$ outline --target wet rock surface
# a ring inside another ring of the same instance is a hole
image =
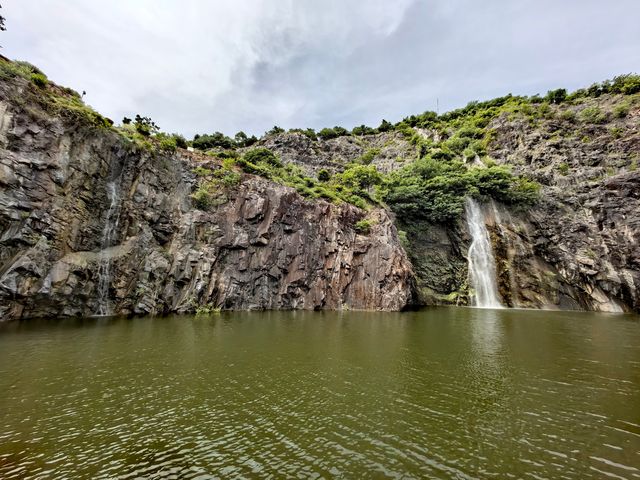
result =
[[[381,208],[366,212],[350,205],[305,200],[294,190],[251,175],[243,175],[240,185],[225,193],[225,201],[205,212],[194,208],[191,197],[199,179],[191,171],[206,159],[183,151],[174,155],[154,154],[126,143],[117,133],[74,122],[2,100],[0,130],[0,319],[5,320],[30,317],[90,315],[98,312],[97,297],[101,262],[109,263],[108,300],[110,314],[193,312],[200,307],[230,309],[364,309],[399,310],[413,302],[413,272],[389,213]],[[115,181],[118,190],[117,223],[110,245],[103,245],[102,237],[111,203],[106,186]],[[353,225],[366,216],[374,224],[367,235],[358,233]]]
[[[155,153],[136,146],[114,132],[48,112],[27,101],[14,101],[22,96],[28,82],[0,83],[0,319],[96,314],[101,265],[109,264],[108,310],[115,314],[194,312],[198,307],[232,309],[368,309],[399,310],[415,304],[469,304],[467,256],[470,239],[463,219],[449,224],[397,223],[390,211],[381,208],[366,212],[355,207],[305,199],[292,189],[245,173],[239,185],[221,192],[214,207],[198,211],[191,198],[200,181],[193,171],[196,166],[218,169],[217,159],[181,150],[174,154]],[[491,157],[542,184],[540,202],[524,211],[486,202],[483,209],[494,250],[500,296],[505,306],[640,312],[640,171],[640,112],[636,103],[625,118],[609,116],[606,124],[586,124],[562,112],[587,106],[554,106],[550,117],[533,123],[504,116],[492,120],[493,139],[487,148]],[[340,171],[350,162],[368,161],[386,173],[416,159],[416,149],[398,132],[314,141],[300,133],[291,132],[267,137],[259,142],[314,177],[319,170]],[[116,214],[108,193],[108,184],[116,182],[119,196]],[[373,226],[368,234],[360,234],[353,226],[366,216]],[[616,100],[606,97],[588,100],[608,112]],[[106,218],[118,223],[107,245],[104,240]],[[434,132],[418,131],[422,136],[435,136]]]

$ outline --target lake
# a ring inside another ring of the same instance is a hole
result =
[[[461,308],[433,308],[415,312],[393,313],[341,312],[238,312],[213,315],[123,319],[87,319],[23,322],[0,325],[0,479],[48,478],[460,478],[640,478],[640,317],[631,315]]]

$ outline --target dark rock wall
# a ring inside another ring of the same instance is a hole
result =
[[[350,205],[336,206],[323,201],[307,201],[292,189],[246,174],[239,186],[226,194],[226,201],[206,212],[193,208],[190,195],[197,185],[197,178],[191,171],[202,159],[184,152],[173,155],[152,154],[127,143],[115,133],[67,121],[39,110],[4,101],[0,103],[0,319],[65,315],[90,315],[98,311],[97,294],[100,263],[108,259],[110,267],[109,306],[113,314],[192,312],[200,306],[229,309],[361,309],[400,310],[413,302],[413,272],[388,212],[381,209],[365,212]],[[106,183],[115,180],[118,186],[118,225],[110,247],[102,249],[102,234],[110,203]],[[353,224],[366,216],[374,223],[370,234],[357,234]]]
[[[466,251],[470,242],[463,219],[451,224],[398,224],[399,235],[392,216],[385,208],[366,212],[352,206],[305,200],[293,190],[256,176],[243,175],[240,185],[224,192],[218,205],[206,211],[195,209],[190,198],[199,181],[192,171],[199,163],[216,169],[212,158],[182,151],[171,155],[140,149],[114,132],[45,112],[26,95],[27,82],[0,83],[0,319],[63,315],[88,315],[96,313],[100,265],[108,260],[110,279],[107,292],[111,311],[118,314],[191,312],[200,307],[234,309],[367,309],[398,310],[414,304],[468,304]],[[539,181],[543,187],[539,204],[524,211],[488,203],[484,207],[496,258],[499,289],[505,305],[516,307],[640,311],[640,173],[636,169],[640,157],[639,108],[635,103],[628,116],[602,125],[579,124],[559,114],[535,124],[502,116],[490,124],[495,133],[489,153],[495,160]],[[313,142],[302,134],[286,133],[260,142],[312,174],[323,168],[336,171],[375,148],[374,165],[387,172],[415,159],[416,151],[397,133],[390,133]],[[102,236],[110,203],[106,184],[115,181],[118,186],[117,224],[111,244],[104,249]],[[374,223],[370,234],[358,234],[353,225],[365,216]],[[597,100],[605,111],[610,99]]]

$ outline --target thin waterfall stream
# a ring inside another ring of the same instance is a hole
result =
[[[97,316],[109,316],[111,311],[108,296],[111,279],[110,271],[111,263],[110,252],[107,251],[112,244],[116,235],[120,219],[120,200],[119,189],[120,177],[117,178],[107,183],[106,188],[109,205],[102,233],[101,244],[101,249],[99,255],[97,298]]]
[[[466,220],[472,240],[468,252],[468,259],[469,277],[473,290],[471,296],[472,304],[477,307],[484,308],[502,308],[497,288],[496,273],[496,267],[489,235],[480,206],[473,198],[467,198],[465,204]]]

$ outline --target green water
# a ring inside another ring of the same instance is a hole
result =
[[[449,478],[640,478],[640,319],[636,316],[548,312],[443,308],[407,313],[232,313],[211,316],[15,323],[0,326],[0,479],[47,478]]]

